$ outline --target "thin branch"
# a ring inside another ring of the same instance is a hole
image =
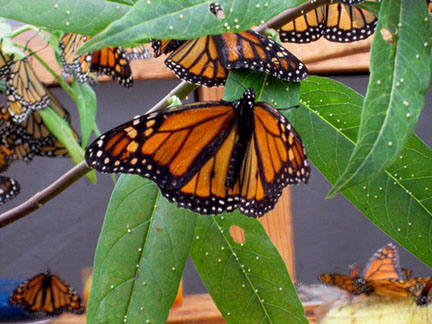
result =
[[[89,172],[92,171],[83,161],[46,188],[39,192],[22,204],[0,215],[0,228],[19,219],[36,210],[61,193],[74,183],[83,177]]]
[[[38,193],[22,204],[0,215],[0,228],[25,216],[39,208],[65,190],[82,177],[92,170],[87,166],[85,162],[81,162],[44,190]],[[255,31],[263,33],[268,28],[278,29],[290,21],[313,9],[325,4],[333,2],[333,0],[317,0],[312,2],[310,1],[304,3],[297,8],[288,10],[256,28]],[[182,99],[199,87],[183,81],[147,112],[153,112],[167,108],[169,98],[174,95]]]

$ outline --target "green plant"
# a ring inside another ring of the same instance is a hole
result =
[[[430,248],[432,212],[431,194],[432,184],[432,151],[412,132],[422,109],[431,74],[431,16],[427,14],[425,0],[383,0],[380,8],[372,3],[370,8],[379,11],[379,22],[372,46],[370,67],[371,75],[366,98],[340,83],[325,78],[310,77],[300,84],[285,82],[258,72],[242,71],[230,72],[224,95],[225,100],[238,99],[246,86],[260,89],[258,100],[277,103],[277,107],[287,107],[300,102],[300,109],[282,111],[301,135],[311,161],[334,187],[328,196],[341,193],[376,225],[431,268],[432,254]],[[122,175],[115,188],[108,209],[96,253],[92,291],[88,309],[88,320],[92,323],[121,321],[159,323],[164,322],[175,296],[187,256],[190,254],[203,281],[227,322],[261,322],[277,323],[306,322],[302,308],[283,262],[259,222],[236,213],[213,216],[197,215],[168,203],[151,182],[139,177]],[[82,52],[115,45],[131,46],[155,39],[169,38],[188,39],[211,33],[223,33],[230,26],[239,31],[261,24],[285,10],[303,4],[305,0],[264,1],[257,0],[252,7],[249,0],[219,1],[224,8],[233,8],[224,20],[217,19],[208,12],[209,1],[195,0],[176,1],[172,0],[120,0],[109,2],[98,0],[63,0],[56,4],[49,0],[0,0],[0,16],[26,22],[42,28],[93,35],[93,39],[82,48]],[[91,88],[74,83],[72,87],[61,81],[61,85],[77,100],[80,113],[83,139],[85,144],[94,128],[95,106]],[[181,99],[197,87],[183,83],[151,110],[167,107],[169,96],[176,95]],[[228,233],[233,224],[245,230],[245,242],[238,245]],[[0,214],[0,223],[4,225],[8,218]],[[328,1],[319,0],[310,6],[318,6]],[[90,170],[80,165],[80,175]],[[296,10],[289,18],[300,15],[302,11]],[[278,28],[281,21],[276,21],[270,26]],[[58,127],[50,122],[53,130]]]

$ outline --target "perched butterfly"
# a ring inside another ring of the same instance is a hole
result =
[[[23,160],[29,163],[35,155],[46,156],[69,156],[65,147],[49,130],[43,121],[38,111],[32,112],[24,123],[16,123],[5,108],[0,106],[0,143],[13,152],[13,160]],[[67,111],[47,89],[50,100],[50,106],[61,118],[70,124],[70,117]],[[76,140],[79,136],[74,132]]]
[[[340,3],[329,4],[321,6],[310,11],[290,22],[281,28],[279,32],[282,42],[307,43],[315,41],[323,36],[330,41],[335,42],[352,42],[368,38],[375,30],[377,19],[374,14],[364,9],[351,6],[362,2],[365,0],[341,0]],[[371,0],[380,2],[382,0]]]
[[[38,274],[32,278],[21,283],[15,290],[9,298],[9,303],[12,305],[19,305],[26,311],[32,313],[36,313],[40,315],[58,315],[64,312],[70,312],[78,314],[81,314],[85,311],[80,297],[74,289],[67,285],[57,276],[48,272]]]
[[[173,107],[162,112],[140,116],[105,133],[90,145],[86,153],[86,162],[100,172],[117,172],[137,174],[152,180],[158,185],[164,196],[181,207],[190,209],[202,214],[218,214],[225,211],[230,212],[237,208],[246,215],[255,217],[264,215],[268,211],[273,209],[285,186],[308,181],[310,170],[300,138],[287,119],[274,108],[263,102],[256,103],[254,90],[250,89],[244,93],[242,98],[234,102],[206,102]]]
[[[343,289],[351,294],[356,295],[364,293],[368,295],[374,293],[375,286],[380,280],[380,285],[383,284],[382,280],[403,280],[403,275],[399,263],[399,257],[395,246],[390,243],[376,252],[370,259],[360,276],[357,269],[351,269],[350,275],[345,275],[334,273],[329,273],[320,275],[320,280],[325,284]]]
[[[131,87],[133,83],[132,73],[130,65],[130,60],[139,59],[146,59],[151,56],[149,50],[144,46],[139,46],[134,48],[110,47],[99,50],[89,54],[77,55],[78,49],[85,43],[90,40],[91,37],[77,34],[67,33],[60,39],[60,46],[62,53],[62,66],[65,76],[70,76],[73,71],[79,82],[90,82],[90,72],[94,72],[107,75],[124,87]]]
[[[30,114],[34,111],[45,108],[49,105],[50,98],[45,87],[38,78],[27,59],[20,60],[14,61],[10,66],[10,70],[7,76],[6,91],[9,110],[15,121],[20,122],[25,121]]]
[[[13,58],[9,55],[5,54],[4,55],[0,49],[0,79],[6,78],[9,73],[10,65],[12,64],[13,60]]]
[[[0,205],[2,205],[6,202],[12,199],[19,194],[20,190],[20,186],[18,182],[15,179],[3,176],[0,176]]]
[[[254,70],[263,71],[284,80],[295,81],[300,81],[308,77],[308,71],[304,64],[286,49],[274,41],[252,30],[248,30],[238,33],[224,33],[220,35],[210,35],[186,41],[172,40],[152,40],[152,46],[155,56],[171,53],[165,61],[166,65],[181,79],[191,83],[211,87],[224,85],[230,69],[248,68]],[[222,10],[221,6],[214,3],[210,5],[210,10],[217,16]]]

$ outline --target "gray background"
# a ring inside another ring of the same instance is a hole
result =
[[[26,278],[49,268],[60,275],[81,293],[82,286],[80,274],[81,269],[92,265],[93,257],[107,204],[113,187],[113,182],[110,176],[98,174],[98,185],[92,185],[85,179],[80,180],[61,195],[36,212],[0,230],[0,278]],[[340,196],[330,200],[324,200],[330,186],[315,168],[308,186],[299,186],[292,188],[292,197],[297,279],[304,283],[316,283],[318,274],[331,271],[346,272],[349,264],[354,263],[365,264],[374,251],[391,240],[370,222],[348,202]],[[126,90],[114,83],[99,84],[95,86],[98,99],[98,123],[101,130],[105,131],[144,112],[166,94],[179,81],[173,80],[165,81],[148,81],[136,82],[132,89]],[[73,166],[69,159],[36,158],[30,165],[20,162],[15,163],[5,175],[16,177],[22,187],[22,192],[17,198],[1,207],[0,213],[24,201],[39,190],[44,188]],[[426,101],[428,106],[422,114],[417,132],[426,143],[432,144],[431,132],[429,125],[432,120],[431,104],[432,100],[430,93]],[[184,287],[187,294],[206,291],[189,261],[185,274]],[[430,275],[430,271],[414,257],[400,248],[402,266],[413,269],[417,275]],[[333,77],[364,94],[369,76],[363,75]],[[74,127],[79,130],[79,121],[74,104],[61,89],[54,89],[54,93],[71,113]]]

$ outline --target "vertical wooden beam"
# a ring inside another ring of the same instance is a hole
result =
[[[289,188],[285,188],[281,197],[274,210],[271,211],[261,218],[259,220],[265,229],[270,238],[278,250],[287,267],[288,270],[293,281],[295,280],[295,262],[294,245],[292,224],[290,191]],[[199,87],[198,92],[198,97],[199,101],[217,101],[222,98],[224,87],[212,88]],[[241,229],[235,229],[229,233],[231,233],[236,241],[242,241],[244,237]]]

